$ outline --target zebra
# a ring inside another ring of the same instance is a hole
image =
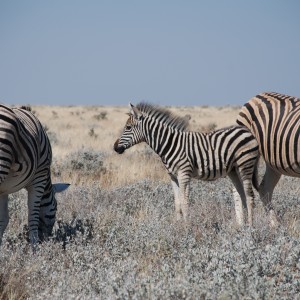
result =
[[[279,224],[274,209],[271,204],[272,195],[275,187],[282,175],[300,177],[300,99],[295,97],[272,92],[264,92],[253,97],[244,105],[239,113],[237,120],[237,124],[248,128],[258,141],[260,153],[266,163],[266,170],[262,181],[258,188],[260,196],[263,201],[265,209],[269,214],[271,225],[276,226]]]
[[[55,197],[55,193],[64,191],[70,184],[52,184],[51,179],[50,168],[52,157],[52,152],[49,140],[44,128],[31,111],[30,107],[10,108],[4,105],[0,105],[0,244],[9,220],[8,209],[8,195],[26,187],[28,194],[28,223],[30,244],[34,245],[51,235],[55,220],[57,205]]]
[[[247,128],[239,126],[233,126],[206,133],[187,131],[188,120],[174,115],[169,110],[146,103],[140,103],[135,106],[129,103],[130,113],[121,136],[114,144],[114,150],[120,154],[132,146],[141,142],[146,142],[160,157],[170,177],[174,194],[176,218],[187,220],[188,210],[189,184],[192,177],[208,181],[229,175],[235,187],[234,199],[237,221],[240,226],[244,223],[244,214],[243,210],[248,211],[248,223],[252,226],[252,209],[254,196],[252,186],[256,163],[258,158],[258,143]]]

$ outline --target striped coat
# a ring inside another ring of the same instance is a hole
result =
[[[28,216],[29,232],[31,243],[35,244],[39,239],[43,239],[51,234],[55,219],[57,205],[55,197],[55,193],[66,189],[68,185],[62,184],[53,185],[51,181],[50,167],[52,158],[51,146],[46,133],[38,119],[31,113],[30,109],[26,107],[18,108],[10,108],[0,104],[0,243],[9,219],[8,212],[8,194],[15,192],[25,187],[28,192]]]
[[[281,175],[300,177],[300,99],[293,97],[277,93],[261,93],[250,99],[242,108],[237,119],[237,124],[247,127],[257,139],[260,152],[266,163],[266,172],[259,188],[259,192],[267,210],[271,213],[271,222],[275,225],[277,222],[271,203],[273,191]]]
[[[170,176],[173,188],[175,201],[175,206],[177,217],[183,216],[185,220],[188,214],[189,183],[192,177],[204,180],[214,180],[228,175],[232,180],[240,196],[235,197],[237,219],[239,223],[243,223],[243,211],[248,209],[248,222],[252,224],[252,212],[253,200],[252,179],[258,156],[258,146],[256,141],[248,129],[238,126],[229,127],[208,133],[192,132],[186,130],[187,126],[187,122],[185,119],[173,116],[169,111],[145,103],[141,103],[136,106],[130,105],[130,113],[122,135],[115,143],[114,147],[115,151],[121,154],[130,147],[141,142],[146,142],[160,157]]]

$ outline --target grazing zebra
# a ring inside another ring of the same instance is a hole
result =
[[[9,219],[8,212],[8,194],[15,192],[25,187],[28,192],[28,214],[29,236],[32,245],[36,244],[39,239],[42,240],[51,234],[55,220],[57,205],[54,193],[64,191],[69,185],[67,184],[51,184],[50,166],[52,157],[51,146],[47,135],[38,119],[33,115],[28,107],[14,108],[10,108],[0,104],[0,244]]]
[[[282,175],[286,175],[296,177],[300,177],[300,99],[295,97],[284,95],[277,93],[262,93],[250,99],[242,108],[237,119],[237,123],[248,128],[257,139],[259,146],[259,150],[266,163],[266,170],[262,181],[258,189],[261,198],[267,211],[269,211],[271,224],[276,226],[278,222],[271,204],[272,195],[275,187]]]
[[[244,127],[236,126],[226,128],[207,133],[193,132],[187,131],[187,120],[183,118],[175,117],[167,110],[144,103],[140,103],[136,107],[130,104],[130,109],[129,118],[126,123],[122,136],[115,142],[114,149],[117,153],[121,154],[130,147],[141,142],[146,142],[160,157],[170,176],[173,188],[175,201],[175,208],[178,219],[182,214],[184,219],[187,219],[188,213],[189,181],[192,177],[204,180],[213,180],[228,175],[231,179],[240,196],[235,192],[234,197],[238,224],[244,223],[243,208],[248,211],[248,222],[252,225],[252,212],[253,200],[252,179],[258,157],[258,146],[256,140],[248,130]]]

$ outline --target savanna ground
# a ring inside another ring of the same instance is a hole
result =
[[[120,155],[113,152],[112,147],[126,121],[127,107],[32,107],[35,112],[47,129],[53,148],[53,182],[68,182],[72,184],[68,191],[58,197],[57,223],[54,230],[53,239],[40,245],[39,249],[34,255],[27,242],[26,229],[27,217],[26,194],[24,190],[12,195],[10,203],[10,221],[4,237],[0,255],[0,299],[221,299],[300,299],[300,221],[299,182],[296,178],[283,177],[275,190],[273,202],[282,224],[278,229],[270,228],[260,201],[256,195],[254,228],[237,228],[235,221],[231,182],[226,178],[213,182],[192,181],[190,206],[191,216],[188,227],[175,220],[173,196],[168,177],[157,156],[144,145],[137,146]],[[190,118],[190,129],[205,131],[233,124],[240,108],[230,107],[170,107],[176,114]]]

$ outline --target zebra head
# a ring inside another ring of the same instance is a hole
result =
[[[114,149],[117,153],[121,154],[127,149],[138,143],[145,141],[145,138],[142,129],[142,122],[144,118],[144,117],[141,111],[136,107],[130,103],[129,106],[130,108],[129,117],[126,123],[122,134],[120,138],[115,141],[114,145]]]
[[[70,185],[70,184],[63,183],[51,184],[51,182],[49,188],[45,190],[44,194],[42,197],[40,206],[39,225],[38,230],[39,240],[42,241],[46,239],[50,236],[51,236],[56,217],[57,206],[57,202],[55,196],[56,193],[58,193],[62,192],[67,189]]]

